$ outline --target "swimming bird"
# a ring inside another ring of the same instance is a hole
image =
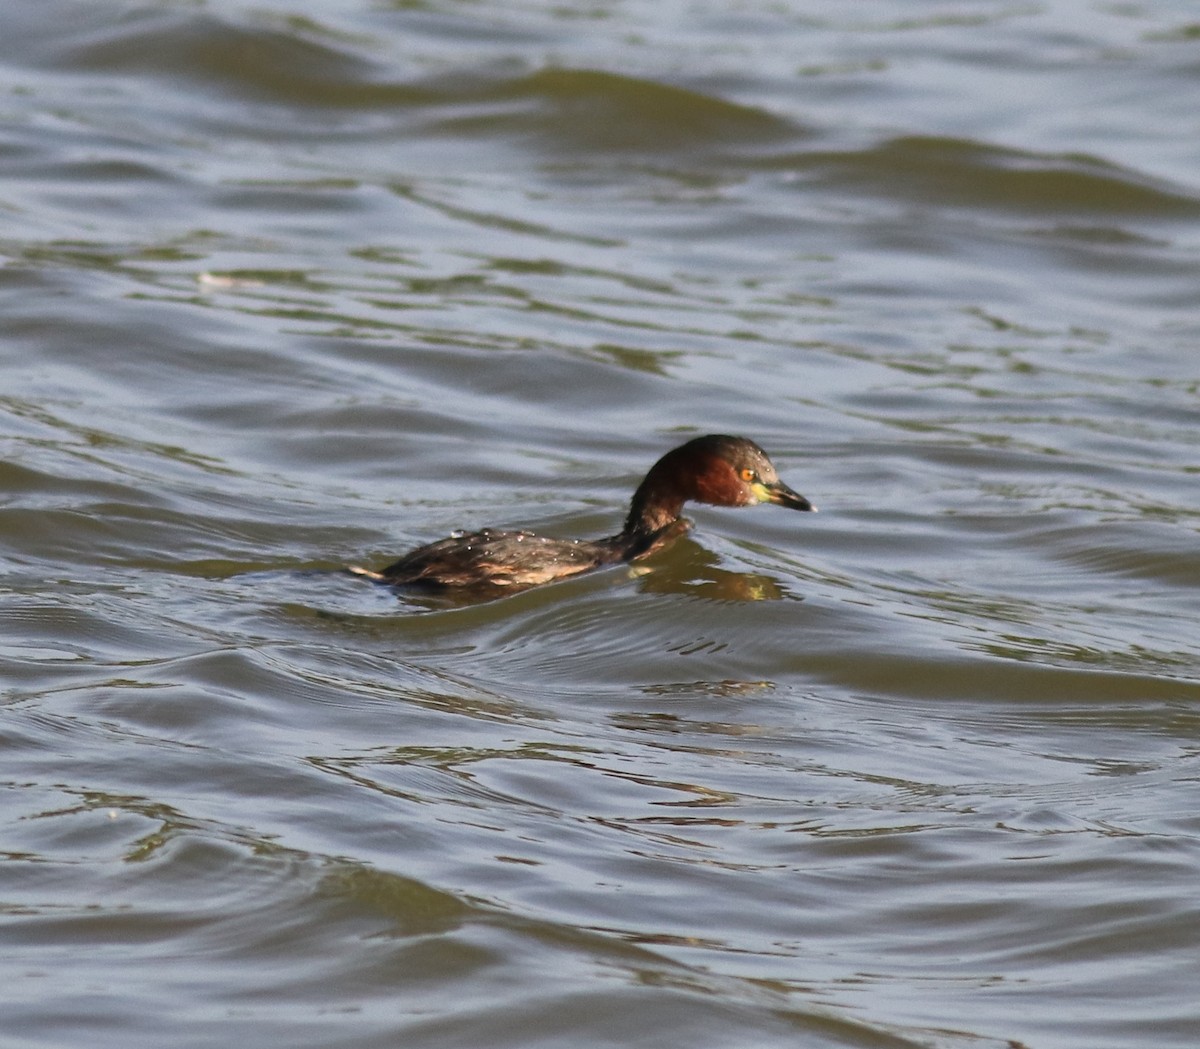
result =
[[[433,591],[516,592],[603,567],[643,559],[690,529],[691,523],[680,516],[686,502],[735,507],[765,502],[801,511],[814,511],[816,506],[782,481],[767,454],[755,443],[742,437],[715,434],[697,437],[665,454],[657,461],[636,490],[622,530],[614,536],[593,540],[553,538],[526,531],[485,530],[460,532],[413,550],[377,572],[353,565],[348,571],[382,584]]]

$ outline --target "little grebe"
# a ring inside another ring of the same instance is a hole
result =
[[[597,540],[564,540],[522,531],[485,530],[454,535],[415,549],[379,572],[353,566],[348,571],[390,586],[411,586],[429,589],[470,588],[511,593],[608,565],[640,559],[659,549],[691,527],[680,515],[685,502],[693,501],[719,506],[741,506],[765,502],[803,511],[816,510],[810,502],[781,481],[764,450],[745,438],[710,434],[692,440],[664,455],[651,469],[635,493],[621,533]]]

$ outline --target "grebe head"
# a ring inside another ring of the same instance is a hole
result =
[[[783,482],[765,452],[753,442],[744,438],[725,435],[707,435],[692,440],[664,455],[651,469],[634,496],[627,530],[651,531],[662,527],[679,517],[683,504],[692,501],[721,506],[743,506],[766,502],[802,511],[811,511],[816,508],[804,497]]]
[[[772,462],[760,447],[748,439],[723,435],[709,435],[691,440],[659,462],[678,457],[672,466],[681,482],[692,484],[689,499],[718,506],[741,506],[765,502],[803,511],[813,511],[813,505],[781,480]]]

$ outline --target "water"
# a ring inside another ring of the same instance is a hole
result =
[[[1195,1046],[1200,1033],[1198,546],[1200,189],[1196,176],[1197,20],[1191,3],[649,3],[45,3],[0,12],[0,621],[1,625],[0,1041],[6,1048],[244,1044],[257,1047],[754,1046],[1117,1049]],[[459,527],[522,525],[566,535],[610,534],[648,464],[691,433],[752,436],[822,512],[695,510],[696,532],[636,574],[617,569],[477,607],[430,609],[330,572],[348,562],[372,565]]]

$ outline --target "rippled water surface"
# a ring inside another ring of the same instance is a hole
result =
[[[0,9],[0,945],[0,1011],[5,1049],[242,1045],[260,1048],[670,1046],[1193,1048],[1200,1037],[1200,510],[1200,17],[1192,2],[902,0],[757,2],[297,0],[92,3],[45,0]],[[692,434],[715,431],[752,436],[822,513],[694,508],[695,532],[635,571],[611,570],[483,605],[429,607],[332,571],[349,562],[372,565],[459,527],[527,525],[560,535],[609,535],[649,463]]]

